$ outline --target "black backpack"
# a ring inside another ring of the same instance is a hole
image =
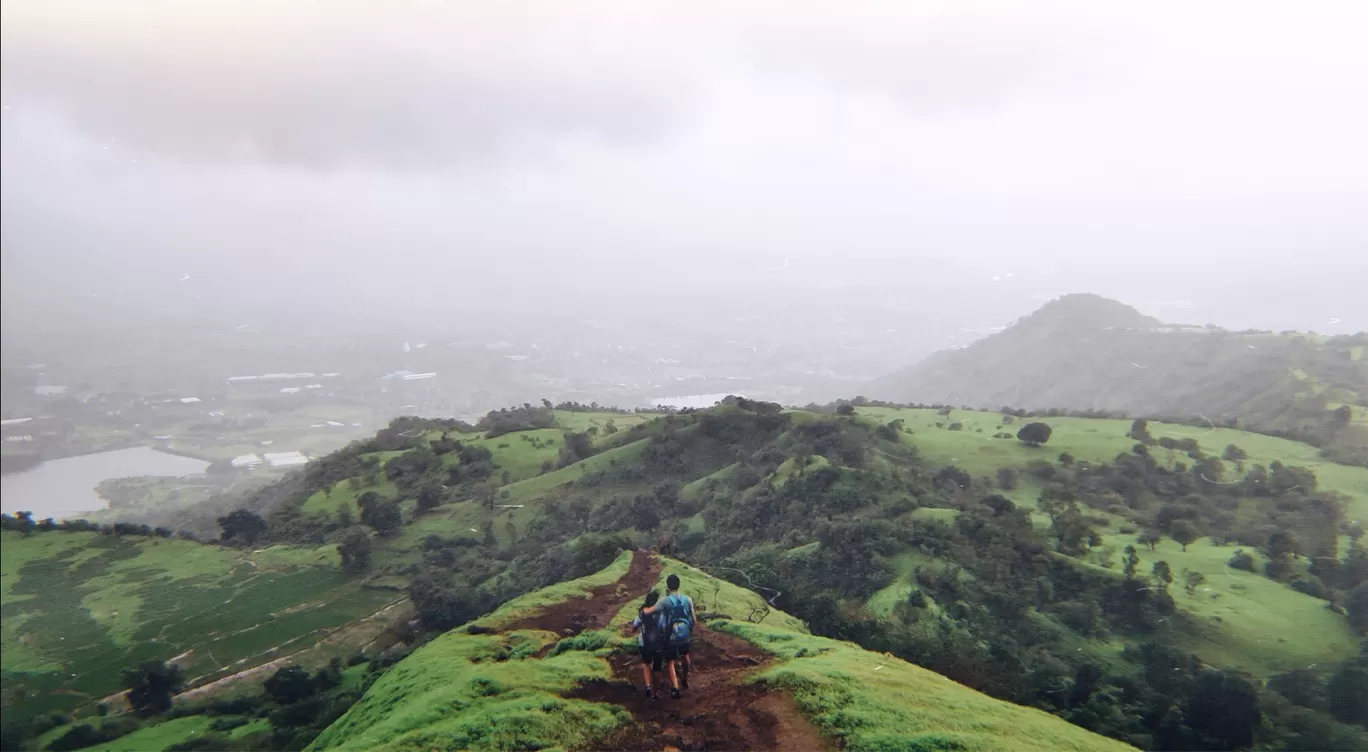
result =
[[[639,611],[639,617],[642,622],[642,648],[648,652],[661,651],[666,647],[666,633],[662,624],[663,614],[659,612],[652,614],[646,614]]]

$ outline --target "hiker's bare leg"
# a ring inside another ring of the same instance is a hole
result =
[[[667,669],[667,673],[672,689],[677,690],[679,689],[679,684],[676,669],[676,660],[673,659],[668,662]]]
[[[646,689],[648,690],[652,689],[652,678],[651,664],[648,662],[642,664],[642,671]]]

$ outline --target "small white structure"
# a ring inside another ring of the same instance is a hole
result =
[[[231,383],[235,382],[239,382],[256,381],[260,377],[253,375],[249,376],[240,376],[228,377],[227,381]]]
[[[17,418],[4,420],[0,420],[0,426],[8,426],[24,424],[33,420],[33,417],[24,417],[22,418]]]
[[[301,387],[286,387],[280,389],[280,392],[286,394],[292,394],[297,393],[301,391]]]
[[[191,404],[201,402],[201,399],[197,397],[183,397],[178,400],[183,404]]]
[[[427,373],[421,373],[409,374],[402,376],[402,380],[407,381],[427,379],[433,378],[437,376],[437,372],[431,372]]]
[[[263,463],[263,459],[255,454],[248,454],[232,458],[231,463],[232,467],[237,468],[251,468]]]
[[[270,467],[285,467],[302,465],[308,462],[309,458],[300,452],[296,451],[291,452],[269,453],[263,453],[263,457]]]
[[[345,425],[340,422],[330,420],[326,421],[326,425],[332,427],[342,427]]]

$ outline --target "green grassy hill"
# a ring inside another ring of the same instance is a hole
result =
[[[243,502],[248,509],[274,509],[261,551],[177,541],[56,532],[4,533],[5,711],[85,708],[117,686],[118,670],[144,657],[213,661],[191,671],[211,678],[269,661],[344,625],[374,625],[362,617],[407,596],[420,629],[401,630],[412,643],[442,634],[385,674],[379,659],[367,697],[350,709],[342,697],[299,722],[283,707],[271,713],[272,738],[330,748],[490,747],[587,746],[660,749],[666,736],[683,750],[712,739],[744,747],[845,744],[869,749],[1058,748],[1067,733],[1028,730],[1035,711],[1000,726],[1000,707],[1030,706],[1085,729],[1144,748],[1360,749],[1368,742],[1336,695],[1357,680],[1360,635],[1368,625],[1368,559],[1357,520],[1368,520],[1368,469],[1328,462],[1311,445],[1238,430],[1152,422],[1146,443],[1130,437],[1131,421],[1076,417],[1042,418],[1054,428],[1046,445],[1032,448],[1013,437],[1023,421],[996,413],[859,406],[831,414],[733,398],[714,409],[662,416],[523,408],[492,414],[477,432],[450,422],[405,418]],[[649,548],[689,563],[685,586],[717,617],[706,656],[733,667],[716,689],[726,702],[755,712],[690,726],[654,716],[623,694],[631,660],[616,650],[630,603],[660,578],[656,565],[618,552]],[[62,622],[36,591],[49,587],[76,617]],[[884,740],[872,729],[891,718],[908,737]],[[338,551],[354,545],[366,553],[344,574]],[[927,707],[941,680],[954,703]],[[1238,549],[1251,555],[1244,569],[1230,566]],[[106,665],[86,657],[113,650]],[[366,642],[341,640],[349,654]]]
[[[1368,463],[1368,429],[1361,424],[1368,414],[1368,361],[1362,358],[1366,335],[1331,338],[1299,333],[1237,332],[1164,324],[1119,303],[1091,295],[1068,295],[1051,302],[1006,330],[958,350],[944,352],[870,383],[862,390],[868,397],[904,403],[945,404],[992,409],[1007,406],[1032,410],[1055,408],[1119,411],[1138,417],[1183,417],[1204,415],[1219,424],[1231,419],[1263,431],[1277,431],[1310,439],[1320,446],[1333,447],[1340,458],[1356,457],[1361,464]],[[1337,420],[1333,411],[1347,403],[1353,414],[1349,421]]]
[[[278,547],[247,551],[177,540],[52,531],[29,534],[6,530],[0,533],[0,589],[5,720],[16,721],[47,712],[86,709],[120,690],[121,671],[146,660],[175,661],[198,686],[286,655],[312,651],[323,663],[373,638],[383,623],[342,636],[336,630],[371,615],[401,598],[403,594],[362,589],[357,581],[338,572],[335,546],[312,550]]]
[[[373,686],[358,704],[314,741],[311,750],[388,750],[623,749],[700,748],[799,749],[1120,750],[1127,746],[1087,732],[1040,711],[997,701],[918,667],[844,643],[808,635],[799,621],[772,609],[757,625],[733,617],[765,603],[755,594],[672,560],[628,553],[597,574],[510,602],[497,612],[443,635],[409,656]],[[684,590],[698,596],[708,626],[698,634],[694,682],[684,699],[647,701],[634,691],[641,679],[632,659],[635,642],[622,634],[647,588],[662,588],[664,572],[684,573]]]

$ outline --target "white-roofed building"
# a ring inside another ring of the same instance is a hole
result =
[[[232,467],[237,468],[251,468],[256,466],[262,464],[263,460],[261,457],[255,454],[249,454],[232,458],[231,463]]]
[[[270,467],[286,467],[306,464],[310,459],[302,453],[297,451],[290,452],[268,453],[263,453],[263,457]]]

